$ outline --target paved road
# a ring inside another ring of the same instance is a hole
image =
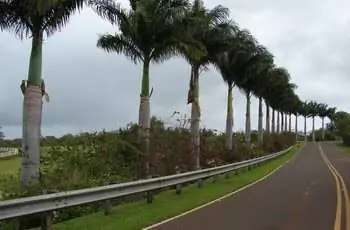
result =
[[[265,180],[237,194],[211,205],[156,227],[152,230],[251,230],[350,230],[350,225],[346,228],[346,208],[349,208],[349,202],[343,192],[344,188],[342,184],[350,185],[350,156],[347,156],[331,144],[324,144],[308,143],[295,158],[274,174]],[[337,171],[332,168],[327,162],[331,163]],[[344,179],[339,175],[344,175]]]

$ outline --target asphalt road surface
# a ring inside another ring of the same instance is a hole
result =
[[[308,143],[292,160],[274,174],[257,184],[232,196],[193,212],[165,223],[151,229],[154,230],[350,230],[350,216],[348,190],[350,183],[350,157],[335,146],[331,144]]]

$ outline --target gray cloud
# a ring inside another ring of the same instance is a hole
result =
[[[68,26],[46,41],[44,47],[43,75],[51,98],[51,103],[44,103],[43,126],[43,135],[61,135],[65,133],[117,128],[137,119],[141,73],[141,66],[132,63],[120,55],[107,54],[95,46],[98,35],[107,32],[115,32],[114,28],[87,9],[80,14],[72,17]],[[332,2],[321,2],[314,0],[305,1],[297,0],[292,2],[285,0],[249,1],[208,0],[204,2],[210,7],[220,3],[230,8],[232,16],[241,26],[250,30],[262,44],[266,45],[275,56],[278,64],[288,69],[294,82],[298,85],[297,93],[305,100],[315,99],[346,110],[350,110],[347,100],[350,96],[347,87],[350,83],[349,75],[350,47],[350,15],[345,11],[350,7],[350,3],[343,0],[336,0]],[[10,137],[17,137],[21,135],[22,97],[18,85],[27,75],[30,46],[30,40],[20,41],[11,34],[2,31],[0,35],[0,67],[2,71],[0,90],[1,94],[0,101],[0,123],[4,128],[5,134]],[[152,113],[167,120],[173,111],[189,112],[186,100],[189,75],[189,67],[184,60],[175,58],[160,65],[151,65],[151,84],[154,88],[152,99]],[[211,68],[208,72],[202,73],[200,85],[200,97],[202,112],[202,126],[223,130],[225,122],[226,87],[217,71]],[[234,96],[235,108],[235,130],[244,129],[245,105],[245,98],[237,89]],[[252,100],[252,127],[257,128],[257,99]],[[311,121],[307,126],[311,127]]]

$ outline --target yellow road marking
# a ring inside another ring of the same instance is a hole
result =
[[[337,204],[335,221],[334,226],[334,230],[341,230],[341,222],[342,206],[342,202],[341,191],[343,191],[343,193],[345,200],[346,223],[346,230],[350,230],[350,202],[347,188],[343,178],[340,174],[332,164],[324,153],[322,148],[320,144],[318,145],[320,153],[327,166],[335,179],[336,183],[337,191]]]

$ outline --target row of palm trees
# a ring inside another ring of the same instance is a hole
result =
[[[334,107],[328,107],[328,105],[324,103],[319,103],[315,101],[310,101],[308,102],[299,102],[295,108],[293,113],[296,117],[296,134],[297,132],[297,116],[299,115],[303,117],[304,117],[304,135],[305,141],[307,141],[306,126],[307,118],[310,117],[312,118],[312,141],[315,141],[315,118],[318,117],[321,119],[322,123],[322,134],[321,139],[325,141],[325,118],[328,118],[332,123],[334,120],[336,112],[336,108]]]
[[[101,17],[116,26],[116,33],[102,35],[97,42],[97,46],[107,52],[114,52],[122,54],[135,63],[141,63],[143,68],[139,112],[140,140],[145,159],[146,175],[150,175],[149,170],[150,142],[150,121],[151,117],[150,104],[151,91],[149,69],[151,64],[158,64],[177,56],[185,59],[191,70],[189,78],[188,102],[191,106],[191,136],[193,163],[193,169],[200,169],[200,122],[201,112],[199,98],[199,84],[200,74],[211,65],[218,70],[227,86],[226,146],[229,150],[233,149],[233,98],[232,89],[239,88],[246,95],[246,130],[245,141],[248,146],[251,141],[250,106],[251,97],[256,96],[259,100],[259,144],[263,143],[263,118],[262,103],[266,104],[266,133],[278,133],[287,130],[287,119],[289,115],[289,131],[291,131],[291,115],[310,117],[321,116],[322,120],[329,115],[328,111],[321,114],[321,107],[316,103],[303,103],[295,93],[296,85],[290,82],[290,75],[286,69],[278,66],[274,63],[274,57],[264,46],[260,44],[248,30],[242,29],[229,17],[229,11],[226,7],[219,5],[211,9],[205,7],[202,0],[129,0],[130,8],[126,9],[113,0],[0,0],[0,30],[13,32],[20,37],[29,37],[33,40],[27,81],[21,87],[24,95],[23,110],[23,134],[21,180],[24,185],[38,177],[40,162],[40,133],[42,110],[42,97],[45,93],[45,89],[41,74],[42,68],[42,57],[43,39],[52,35],[66,25],[71,15],[86,6],[91,8]]]

